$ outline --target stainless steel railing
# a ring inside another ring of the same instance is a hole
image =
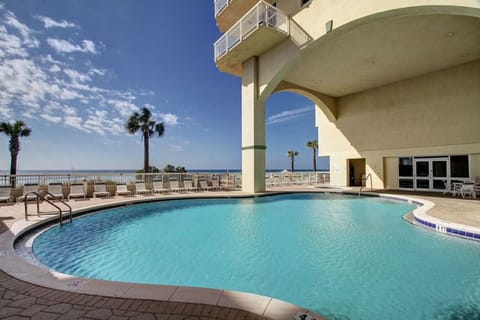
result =
[[[30,195],[34,195],[36,203],[37,211],[37,216],[39,217],[41,216],[40,207],[40,200],[44,201],[54,207],[58,210],[59,220],[61,225],[63,225],[63,210],[58,206],[52,202],[43,195],[34,191],[32,191],[27,193],[23,196],[23,200],[25,209],[25,220],[28,220],[29,215],[28,212],[28,200]],[[54,195],[47,191],[44,191],[43,194],[48,195],[55,199],[67,207],[68,211],[69,218],[69,222],[72,222],[72,210],[71,206],[66,203],[62,200],[55,197]],[[43,213],[43,215],[50,215],[50,213]]]

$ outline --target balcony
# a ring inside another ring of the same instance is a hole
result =
[[[286,39],[289,35],[289,18],[282,12],[265,1],[260,1],[249,11],[218,40],[214,43],[214,56],[217,66],[221,71],[237,75],[241,75],[241,63],[254,56],[260,55],[269,49]]]
[[[215,10],[215,17],[217,21],[217,24],[221,32],[225,32],[231,27],[248,11],[255,5],[257,4],[258,0],[214,0]],[[273,0],[267,0],[268,3],[272,3]]]

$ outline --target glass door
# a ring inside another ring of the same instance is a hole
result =
[[[448,158],[414,158],[415,177],[415,181],[414,185],[416,190],[429,191],[444,191],[446,187],[449,183],[449,173]]]
[[[421,159],[416,159],[415,162],[415,171],[416,175],[415,184],[415,189],[418,190],[429,190],[431,189],[430,182],[430,172],[431,172],[429,160],[425,159],[419,160]]]
[[[439,160],[431,160],[432,174],[432,179],[431,183],[433,191],[444,191],[449,183],[448,182],[448,159],[443,159]]]

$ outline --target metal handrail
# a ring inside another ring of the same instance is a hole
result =
[[[214,60],[217,61],[218,59],[226,54],[243,41],[243,39],[260,26],[265,26],[279,30],[289,35],[289,18],[284,12],[268,3],[263,0],[261,0],[251,9],[237,22],[214,43]],[[285,24],[284,28],[281,26]]]
[[[373,189],[372,175],[370,173],[364,178],[362,178],[362,185],[360,189],[360,192],[362,192],[363,188],[366,187],[367,183],[367,182],[370,178],[370,191],[374,190]]]
[[[214,4],[215,10],[215,16],[218,16],[223,10],[224,9],[229,5],[230,1],[231,0],[215,0]]]
[[[46,198],[42,195],[34,191],[33,191],[26,193],[23,198],[25,209],[25,220],[28,220],[28,205],[27,200],[28,196],[32,194],[36,196],[37,212],[37,216],[40,217],[40,213],[39,202],[40,199],[48,203],[54,207],[59,211],[59,215],[60,225],[63,225],[63,210],[52,202]],[[61,199],[57,199],[54,195],[47,191],[43,191],[45,195],[49,195],[52,197],[56,199],[63,204],[68,208],[69,217],[69,221],[71,224],[72,220],[72,209],[70,205],[69,205]]]

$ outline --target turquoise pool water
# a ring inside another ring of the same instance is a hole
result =
[[[34,253],[42,263],[60,272],[90,278],[145,283],[196,286],[251,292],[282,299],[321,313],[332,319],[480,319],[480,243],[446,236],[411,225],[402,220],[402,216],[413,209],[412,205],[382,199],[322,194],[292,194],[248,199],[224,199],[167,201],[122,207],[75,219],[73,223],[51,229],[37,237],[34,243]]]

